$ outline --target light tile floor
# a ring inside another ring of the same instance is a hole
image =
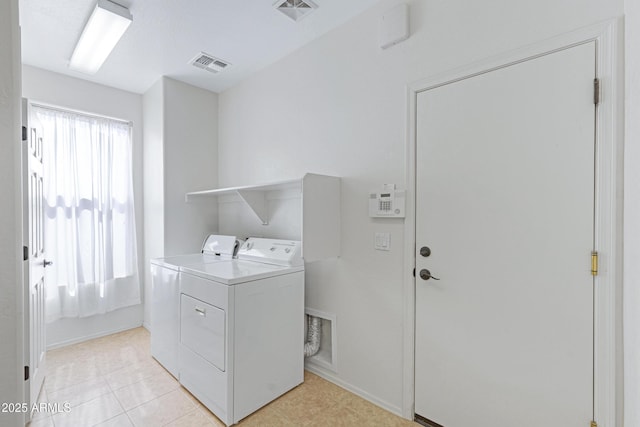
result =
[[[41,412],[35,414],[30,427],[83,427],[96,426],[105,427],[158,426],[185,427],[225,426],[201,404],[150,356],[150,335],[144,328],[138,328],[47,352],[48,372],[39,400],[62,409],[66,401],[71,410],[57,413]],[[309,372],[305,372],[305,382],[240,422],[241,427],[334,426],[418,426],[386,411],[351,393]]]

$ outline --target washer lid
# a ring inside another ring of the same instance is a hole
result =
[[[287,274],[304,270],[304,266],[281,266],[257,262],[236,259],[209,264],[189,265],[181,267],[180,271],[185,273],[192,274],[196,276],[228,285],[231,285]]]
[[[202,253],[206,254],[215,255],[221,255],[223,254],[233,256],[236,248],[236,244],[237,240],[236,236],[231,236],[210,234],[204,241],[202,249]]]
[[[218,255],[198,253],[196,254],[189,254],[166,257],[151,259],[151,264],[158,265],[176,270],[185,265],[210,263],[229,260],[233,256],[224,254]]]

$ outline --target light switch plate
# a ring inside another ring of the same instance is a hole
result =
[[[374,248],[377,250],[389,251],[390,249],[390,233],[382,232],[376,232],[374,236]]]

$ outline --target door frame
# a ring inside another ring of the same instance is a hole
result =
[[[402,416],[413,420],[415,404],[415,337],[416,303],[415,292],[416,280],[412,273],[415,266],[416,196],[416,106],[418,93],[588,42],[596,41],[596,73],[600,81],[600,101],[596,110],[595,159],[595,224],[594,243],[599,255],[599,275],[594,277],[594,417],[600,427],[615,427],[621,420],[621,381],[616,381],[617,374],[623,372],[619,359],[621,346],[622,219],[623,101],[623,49],[622,18],[609,20],[521,48],[486,60],[411,83],[406,87],[407,115],[406,144],[406,204],[403,295],[403,373]],[[590,260],[585,253],[585,268],[590,268]]]

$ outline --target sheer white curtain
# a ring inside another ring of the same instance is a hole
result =
[[[46,310],[48,323],[63,317],[85,317],[140,303],[140,287],[138,278],[132,171],[131,125],[124,122],[51,109],[43,107],[35,109],[44,129],[44,143],[45,247],[47,258],[55,262],[46,271]]]

